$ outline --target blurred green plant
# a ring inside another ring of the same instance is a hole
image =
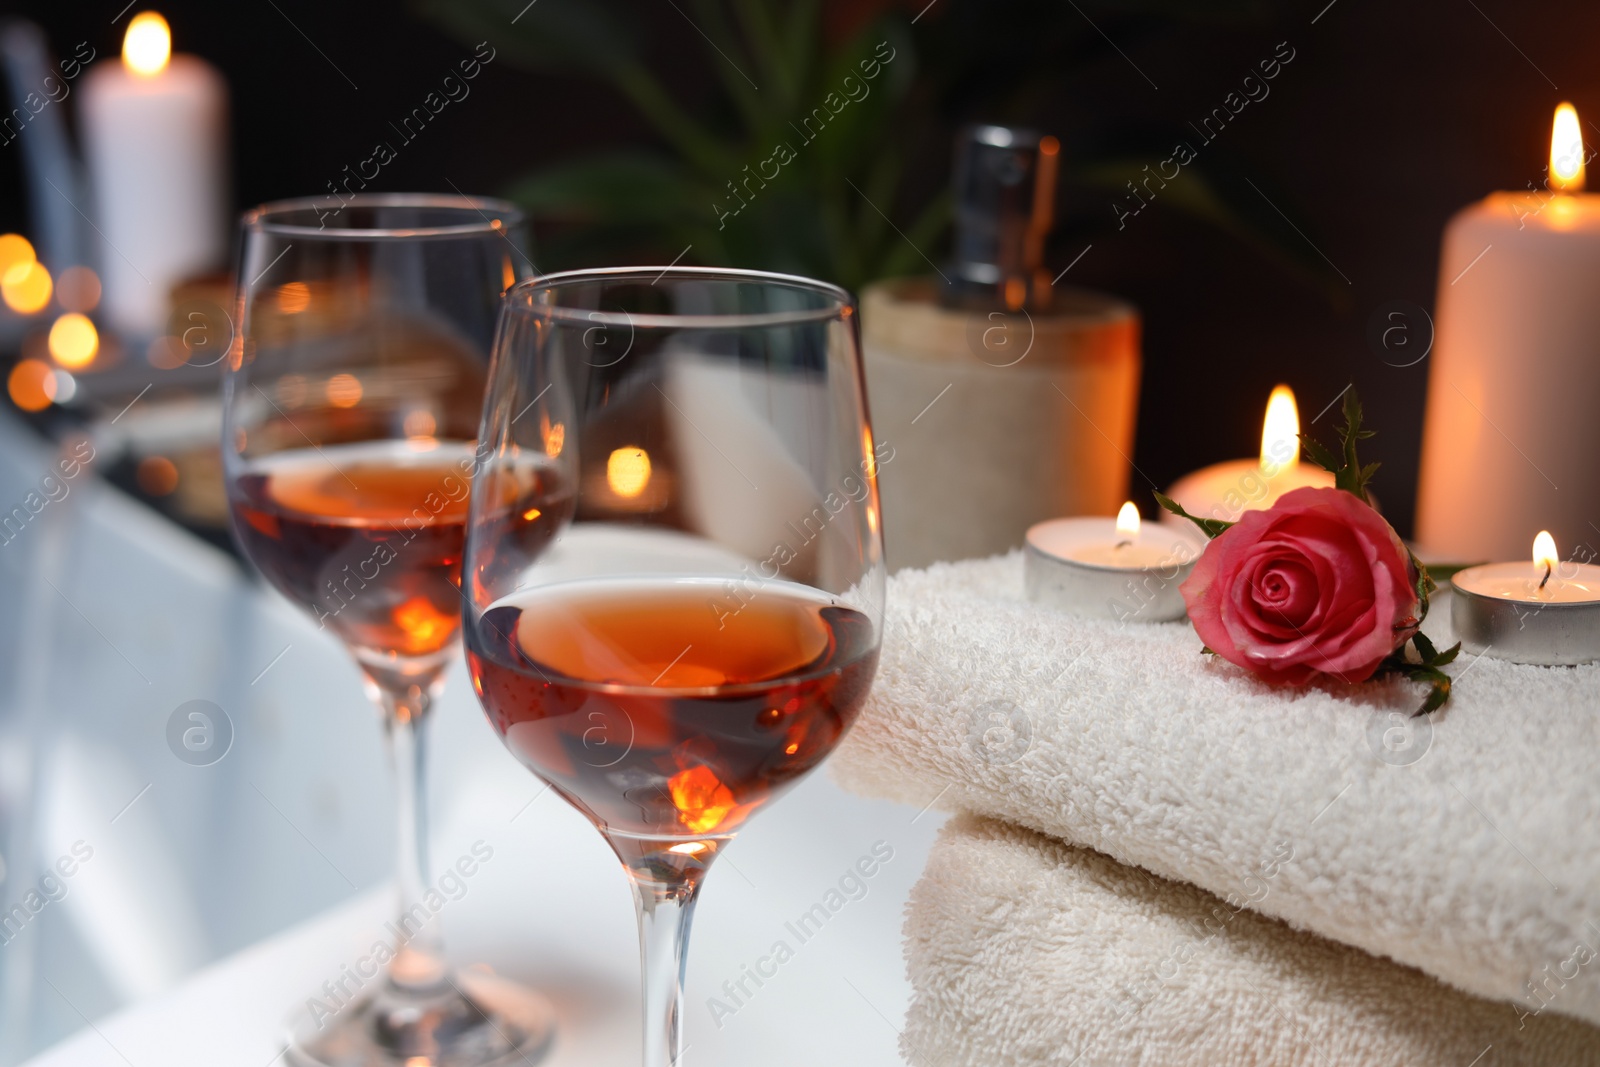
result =
[[[941,195],[918,207],[902,238],[883,213],[898,213],[906,147],[895,134],[897,116],[914,82],[914,56],[902,20],[883,16],[832,48],[822,42],[819,0],[683,0],[685,13],[708,40],[704,60],[719,78],[729,114],[698,116],[671,94],[642,59],[639,26],[593,0],[541,0],[507,28],[527,0],[422,0],[423,12],[465,40],[491,39],[512,61],[540,71],[564,73],[605,82],[631,102],[673,154],[618,149],[555,164],[519,179],[506,192],[540,221],[581,224],[582,231],[541,241],[543,258],[561,266],[585,259],[637,248],[642,235],[659,249],[692,246],[695,261],[777,270],[823,277],[852,288],[878,277],[909,273],[925,265],[915,248],[932,248],[948,218],[948,201]],[[820,108],[828,122],[804,125],[804,118]]]
[[[664,150],[618,149],[555,162],[515,181],[505,192],[542,224],[557,224],[541,234],[541,265],[562,268],[693,250],[688,261],[821,276],[853,290],[877,278],[929,271],[926,255],[940,257],[950,216],[947,174],[907,174],[912,150],[948,141],[959,118],[1004,122],[1036,112],[1040,101],[1059,95],[1064,73],[1125,56],[1075,6],[1024,0],[938,0],[942,9],[912,30],[911,17],[924,4],[873,0],[669,0],[705,47],[698,58],[719,82],[715,100],[698,109],[677,97],[645,61],[647,25],[606,0],[412,0],[421,13],[467,43],[488,39],[516,65],[608,85],[649,122]],[[1155,202],[1239,237],[1325,293],[1342,295],[1343,286],[1246,182],[1231,179],[1226,156],[1213,149]],[[1067,189],[1107,199],[1106,214],[1089,228],[1115,228],[1110,205],[1189,133],[1176,128],[1066,146]],[[1181,34],[1194,22],[1241,23],[1268,16],[1279,0],[1219,0],[1197,7],[1186,0],[1098,0],[1125,40]],[[877,76],[866,78],[861,62],[877,62]],[[804,123],[818,108],[828,124]],[[857,29],[828,34],[843,22]]]

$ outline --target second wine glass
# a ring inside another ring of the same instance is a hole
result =
[[[449,969],[443,962],[426,843],[424,729],[447,666],[458,655],[461,611],[460,564],[487,354],[502,293],[531,271],[521,214],[506,202],[447,196],[361,195],[331,213],[322,201],[291,201],[258,207],[244,217],[237,322],[224,385],[224,469],[236,541],[271,584],[343,642],[358,662],[381,715],[396,771],[400,908],[384,970],[352,989],[347,979],[316,993],[290,1050],[294,1063],[330,1067],[474,1067],[535,1061],[548,1045],[552,1026],[544,999],[503,981]]]

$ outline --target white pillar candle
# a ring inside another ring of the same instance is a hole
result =
[[[1436,314],[1437,332],[1430,368],[1416,530],[1418,541],[1432,557],[1464,561],[1516,558],[1525,551],[1527,523],[1534,517],[1546,522],[1560,544],[1600,548],[1600,422],[1595,413],[1600,379],[1600,196],[1583,194],[1583,148],[1575,114],[1565,104],[1552,145],[1549,194],[1497,192],[1457,213],[1445,230]]]
[[[104,314],[117,330],[136,336],[154,336],[164,328],[172,287],[185,278],[223,264],[227,246],[229,204],[226,195],[226,87],[220,75],[199,57],[170,54],[170,36],[163,18],[144,12],[129,23],[121,60],[105,60],[91,67],[82,90],[81,130],[93,194],[91,219],[100,234]]]
[[[1293,391],[1281,384],[1272,391],[1264,419],[1259,459],[1225,461],[1181,477],[1166,493],[1194,517],[1236,521],[1247,510],[1269,510],[1283,494],[1302,487],[1333,487],[1335,479],[1331,473],[1300,461],[1299,418]],[[1187,520],[1168,515],[1162,521],[1187,524]]]

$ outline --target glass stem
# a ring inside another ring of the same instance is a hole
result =
[[[440,931],[424,899],[429,891],[428,840],[425,782],[425,728],[433,697],[429,687],[412,683],[379,687],[384,715],[385,732],[396,785],[397,849],[396,880],[399,898],[399,913],[393,932],[396,938],[395,955],[389,966],[390,981],[404,989],[421,990],[437,986],[445,979]]]
[[[698,891],[698,880],[664,883],[647,879],[641,871],[629,870],[635,902],[640,936],[643,983],[643,1011],[644,1067],[679,1067],[682,1050],[682,1030],[680,1014],[690,928]]]

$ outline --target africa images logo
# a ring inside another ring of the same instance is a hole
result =
[[[229,716],[219,705],[207,700],[195,699],[179,705],[168,717],[165,733],[169,750],[181,761],[196,767],[210,766],[224,758],[231,749],[234,737],[234,729]]]

